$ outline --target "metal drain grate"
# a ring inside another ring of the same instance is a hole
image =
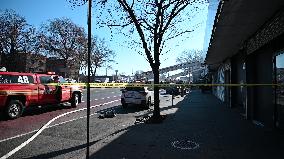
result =
[[[199,148],[199,144],[195,142],[189,140],[183,139],[184,140],[180,140],[174,141],[171,143],[173,147],[178,148],[176,149],[188,150],[192,150],[198,148]]]

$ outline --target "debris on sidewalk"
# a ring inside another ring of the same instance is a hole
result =
[[[107,110],[109,111],[102,112],[99,116],[98,118],[101,119],[108,118],[112,118],[116,116],[116,114],[114,110]]]
[[[157,117],[151,116],[146,122],[146,123],[151,124],[156,124],[164,122],[162,121],[166,119],[167,115],[161,115]]]
[[[147,123],[147,124],[158,123],[162,123],[162,122],[166,117],[166,115],[160,115],[159,117],[155,117],[148,115],[147,115],[140,117],[136,118],[136,120],[134,124]]]
[[[150,115],[144,115],[144,116],[136,118],[136,120],[134,124],[146,123],[146,122],[150,117]]]
[[[180,139],[182,140],[178,140],[171,143],[171,145],[175,148],[185,150],[192,150],[198,148],[199,148],[199,144],[193,141],[186,139]]]

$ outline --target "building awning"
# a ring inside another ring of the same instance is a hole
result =
[[[256,32],[258,30],[279,10],[284,7],[284,0],[234,0],[228,0],[220,2],[216,16],[214,25],[208,50],[206,57],[206,63],[211,66],[217,66],[227,59],[238,53],[238,51],[244,47],[246,40],[253,36]]]

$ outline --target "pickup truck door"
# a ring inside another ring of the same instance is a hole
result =
[[[62,97],[61,101],[68,101],[70,100],[72,96],[72,92],[71,87],[73,87],[69,85],[65,85],[63,84],[68,82],[62,77],[59,77],[59,81],[62,85],[61,86],[62,90],[62,94],[61,99]]]
[[[70,98],[71,100],[71,93],[72,95],[71,91],[71,87],[70,86],[66,86],[62,85],[61,88],[62,86],[62,101],[69,101]]]
[[[37,77],[39,78],[38,81],[39,81],[38,88],[39,93],[38,94],[39,104],[52,104],[56,103],[56,99],[54,93],[52,93],[56,90],[56,86],[54,85],[50,85],[53,81],[51,77],[52,76],[46,75],[41,75]]]

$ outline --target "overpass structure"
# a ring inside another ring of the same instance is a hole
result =
[[[178,77],[182,76],[186,76],[190,77],[190,75],[197,74],[203,72],[204,72],[206,67],[200,62],[194,62],[190,63],[184,63],[171,66],[159,69],[160,74],[160,78],[165,78],[176,79]],[[141,74],[142,76],[147,78],[148,79],[153,79],[154,76],[153,75],[152,71],[146,71]],[[164,73],[165,74],[166,74],[172,71],[180,70],[181,69],[185,71],[180,72],[170,76],[165,77]],[[192,82],[192,79],[191,80]]]

